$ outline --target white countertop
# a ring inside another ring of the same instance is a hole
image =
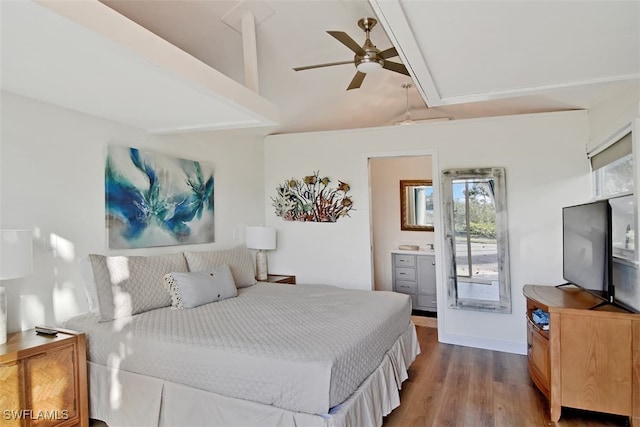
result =
[[[390,252],[392,253],[401,254],[422,255],[435,255],[435,250],[428,249],[412,250],[405,250],[395,249]]]

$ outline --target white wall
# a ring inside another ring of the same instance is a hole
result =
[[[371,212],[374,282],[374,290],[392,290],[392,280],[391,251],[397,249],[400,244],[414,244],[424,248],[429,244],[434,243],[434,233],[429,231],[407,231],[401,230],[400,217],[400,191],[399,184],[400,180],[432,180],[432,174],[431,156],[400,156],[398,157],[383,157],[371,158],[369,164],[369,170],[371,193]]]
[[[439,171],[447,168],[501,166],[506,167],[513,314],[505,315],[446,308],[441,246],[443,242],[440,228],[436,225],[436,261],[438,268],[438,330],[440,341],[522,353],[526,350],[523,285],[528,283],[557,284],[562,282],[561,233],[561,207],[587,200],[591,193],[589,166],[585,153],[589,129],[587,113],[583,111],[565,112],[434,123],[423,123],[412,126],[269,136],[265,138],[266,223],[279,231],[278,249],[269,254],[271,272],[296,274],[300,283],[322,283],[360,289],[372,289],[370,238],[369,192],[367,180],[367,157],[383,152],[389,153],[433,149],[434,184],[439,185]],[[333,224],[289,222],[275,216],[270,200],[278,184],[291,177],[299,178],[316,170],[332,178],[348,181],[351,185],[355,209],[349,218],[344,218]]]
[[[77,261],[89,253],[113,253],[106,248],[104,198],[104,171],[105,147],[109,144],[139,147],[179,157],[211,163],[214,168],[215,190],[215,244],[154,248],[126,251],[133,254],[166,253],[185,249],[194,250],[231,246],[244,242],[244,226],[262,223],[264,219],[263,152],[262,137],[239,136],[234,133],[189,134],[168,136],[153,136],[136,129],[7,93],[2,91],[0,155],[0,228],[34,228],[38,238],[34,245],[34,274],[26,278],[2,282],[8,293],[9,331],[25,329],[41,323],[55,325],[75,314],[87,310],[87,306]]]

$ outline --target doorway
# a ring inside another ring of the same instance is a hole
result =
[[[406,155],[390,155],[370,156],[368,160],[370,202],[371,236],[372,276],[375,290],[386,291],[392,291],[392,251],[397,250],[400,245],[414,245],[424,249],[435,245],[435,231],[425,231],[401,230],[401,217],[400,180],[432,180],[434,184],[434,192],[438,193],[435,186],[438,181],[433,172],[433,156],[429,154],[408,154]]]

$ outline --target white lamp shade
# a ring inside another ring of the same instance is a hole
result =
[[[26,276],[32,273],[32,242],[33,234],[32,230],[0,230],[0,280],[5,280],[18,278]]]
[[[251,249],[266,250],[272,250],[276,249],[276,230],[272,228],[257,226],[247,226],[245,232],[246,246]]]

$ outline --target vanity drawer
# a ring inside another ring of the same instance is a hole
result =
[[[416,263],[416,259],[415,255],[394,254],[394,267],[415,267]]]
[[[416,292],[417,286],[416,282],[409,281],[397,280],[395,284],[395,289],[393,289],[397,292],[408,294],[415,294]]]
[[[395,276],[396,280],[403,281],[414,281],[415,283],[416,277],[416,272],[415,268],[408,268],[396,267],[395,270]]]

